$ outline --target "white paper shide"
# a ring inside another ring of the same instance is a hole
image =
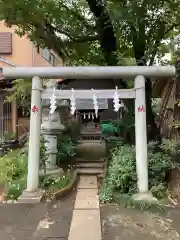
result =
[[[53,91],[53,93],[51,97],[50,98],[50,114],[53,114],[55,111],[57,107],[56,104],[55,88],[54,86]]]
[[[74,93],[74,89],[71,90],[72,92],[70,99],[71,111],[71,115],[75,115],[74,114],[76,110],[76,105]]]
[[[116,90],[115,90],[113,102],[114,104],[114,111],[117,112],[119,111],[121,105],[120,105],[119,101],[118,88],[116,85]]]
[[[92,88],[93,94],[93,101],[95,113],[96,118],[98,118],[98,105],[97,98],[95,92],[94,88],[93,90]]]

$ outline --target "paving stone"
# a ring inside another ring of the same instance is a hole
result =
[[[12,238],[16,238],[19,239],[20,237],[20,239],[24,237],[25,239],[25,237],[28,238],[33,238],[34,236],[35,227],[34,229],[19,229],[19,227],[16,231],[11,234]]]
[[[97,189],[97,177],[95,176],[81,176],[80,179],[78,186],[78,189]]]
[[[5,222],[7,223],[2,223],[0,226],[0,235],[4,233],[2,232],[9,234],[11,234],[13,231],[17,226],[17,224],[15,223],[9,223]]]
[[[30,207],[26,205],[27,206],[19,206],[19,204],[3,204],[1,205],[0,206],[0,229],[1,233],[3,231],[6,233],[10,234],[13,230],[15,230],[22,220],[23,222],[26,215],[30,210]]]
[[[20,220],[19,228],[22,229],[33,229],[31,228],[35,229],[41,219],[43,218],[47,211],[47,205],[42,203],[38,204],[33,204],[33,205],[29,211],[28,211],[26,215],[25,220],[21,221]]]
[[[52,237],[48,238],[50,237],[46,238],[47,237],[41,239],[44,240],[68,240],[68,238],[61,237],[59,238],[50,238]]]
[[[2,230],[0,230],[0,239],[3,240],[11,240],[12,239],[10,235],[6,232]]]
[[[60,220],[54,222],[50,220],[48,221],[50,222],[48,227],[46,228],[41,228],[36,232],[35,236],[45,238],[58,238],[56,239],[63,238],[67,238],[69,234],[69,231],[71,223],[71,218],[64,218],[59,216],[59,218]]]
[[[47,210],[47,208],[46,204],[40,203],[42,204],[4,204],[0,205],[0,239],[5,240],[31,240],[31,239],[35,240],[39,240],[40,239],[35,239],[33,234],[34,234],[37,225],[40,220],[45,214]]]
[[[72,218],[72,214],[73,210],[76,197],[76,191],[75,191],[69,196],[68,197],[68,198],[63,199],[60,201],[56,201],[51,207],[48,212],[48,217],[53,218],[53,219],[57,217],[59,217],[59,215],[63,216],[69,216],[69,214],[70,214]],[[60,214],[59,214],[59,210],[62,213]]]
[[[36,237],[40,237],[40,239],[47,240],[52,239],[50,240],[56,239],[56,240],[60,239],[64,239],[65,240],[68,238],[72,217],[75,199],[76,197],[76,192],[73,192],[69,197],[64,199],[60,201],[55,202],[52,206],[50,210],[49,208],[48,214],[46,214],[46,218],[42,219],[42,220],[39,224],[36,231]]]
[[[9,240],[42,240],[42,238],[37,238],[33,236],[34,237],[25,237],[27,236],[19,237],[20,236],[14,237],[14,236]]]
[[[99,204],[98,191],[97,189],[78,189],[76,198],[75,207],[73,208],[78,209],[97,209],[99,208]]]
[[[73,216],[68,240],[100,240],[102,239],[101,234],[100,215],[100,214],[99,210],[74,210],[73,212]]]

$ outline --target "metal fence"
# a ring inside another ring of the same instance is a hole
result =
[[[6,93],[1,92],[0,95],[0,142],[2,142],[5,136],[8,132],[12,132],[12,127],[11,110],[11,103],[5,102],[6,97]]]

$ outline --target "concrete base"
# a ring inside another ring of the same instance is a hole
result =
[[[60,168],[56,167],[58,168],[46,169],[46,175],[49,175],[58,176],[63,173],[63,169],[61,168]],[[40,172],[40,175],[44,176],[42,175],[44,175],[44,171],[42,169]]]
[[[18,199],[18,203],[39,203],[41,200],[45,192],[44,190],[38,189],[37,191],[33,192],[28,192],[27,190],[23,191],[23,192]]]
[[[133,195],[132,198],[133,200],[137,201],[141,201],[149,203],[156,203],[159,201],[154,197],[153,196],[151,192],[146,192],[148,193],[138,193]]]

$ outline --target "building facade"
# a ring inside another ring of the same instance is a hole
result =
[[[41,67],[48,66],[46,67],[57,66],[62,65],[62,59],[54,52],[45,48],[46,49],[41,49],[40,47],[36,46],[25,36],[21,37],[19,36],[15,33],[16,29],[16,27],[9,28],[5,26],[4,21],[0,21],[0,67],[11,67],[15,66],[24,67],[33,67],[31,66]]]
[[[0,68],[7,67],[44,67],[61,66],[63,63],[61,58],[53,51],[46,48],[43,49],[38,46],[36,46],[25,36],[21,37],[16,34],[16,25],[11,28],[6,27],[4,21],[0,21]],[[22,108],[22,109],[17,108],[17,104],[15,102],[9,103],[5,102],[7,92],[6,94],[5,88],[10,86],[12,84],[6,83],[4,79],[0,79],[0,107],[1,105],[0,112],[0,142],[6,134],[13,133],[20,136],[24,132],[28,130],[29,126],[29,117]]]

